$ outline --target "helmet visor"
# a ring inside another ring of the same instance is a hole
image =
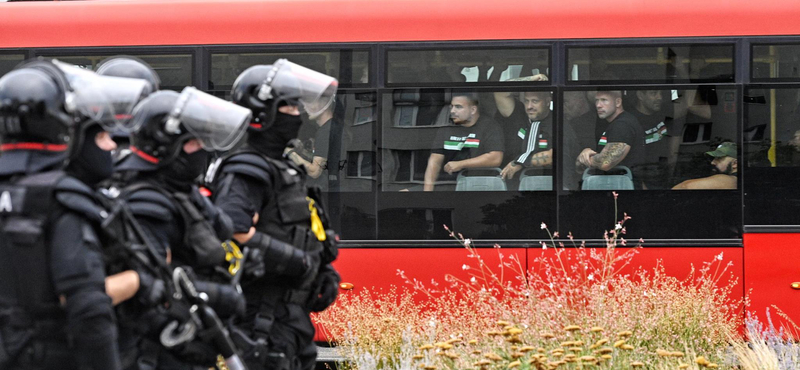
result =
[[[338,81],[334,78],[288,61],[285,59],[280,59],[273,64],[277,70],[269,85],[280,96],[291,98],[295,98],[299,100],[303,109],[309,114],[310,118],[315,118],[330,107],[334,100],[338,86]]]
[[[204,149],[210,151],[214,150],[223,151],[228,150],[233,147],[245,132],[251,118],[251,111],[245,108],[203,92],[193,87],[185,87],[182,92],[173,110],[170,114],[170,119],[177,119],[193,136],[199,140]]]
[[[63,71],[73,91],[73,95],[68,104],[73,110],[77,111],[86,117],[101,124],[108,131],[132,131],[136,128],[130,124],[132,111],[138,101],[150,92],[147,81],[137,79],[97,75],[93,72],[68,64],[60,62],[52,61]]]

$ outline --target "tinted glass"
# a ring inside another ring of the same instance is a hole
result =
[[[193,63],[192,63],[193,57],[189,54],[153,55],[148,55],[128,54],[136,57],[148,63],[157,73],[161,81],[161,88],[170,90],[181,91],[184,87],[194,85],[192,78]],[[56,58],[62,61],[95,70],[100,63],[110,56],[119,54],[89,55],[74,56],[72,55],[52,55],[42,54],[42,56]]]
[[[711,187],[736,189],[737,181],[735,176],[709,178],[708,181],[683,181],[706,178],[718,172],[727,173],[736,155],[734,146],[733,153],[714,152],[719,158],[714,166],[710,163],[713,158],[706,154],[724,142],[736,142],[737,100],[735,91],[706,86],[702,86],[695,89],[677,90],[667,88],[650,90],[638,88],[608,91],[568,91],[564,93],[564,156],[563,182],[565,190],[606,190],[610,189],[667,190],[675,187],[693,189]]]
[[[449,234],[441,227],[444,223],[460,231],[469,230],[470,237],[507,239],[540,237],[541,229],[528,227],[552,220],[555,209],[552,168],[553,133],[551,91],[514,92],[484,91],[477,92],[446,89],[399,89],[383,95],[380,188],[378,200],[378,234],[380,239],[447,239]],[[523,154],[526,165],[514,165]],[[504,178],[502,174],[506,167],[514,169]],[[535,123],[530,122],[529,112],[536,119]]]
[[[278,59],[282,58],[311,69],[337,78],[342,86],[369,83],[369,55],[368,51],[342,50],[338,51],[313,51],[291,52],[251,53],[211,53],[210,90],[218,91],[227,95],[230,91],[233,83],[238,75],[246,69],[254,65],[263,64],[271,64]]]
[[[628,223],[628,239],[649,238],[739,238],[741,230],[741,194],[739,190],[737,115],[740,100],[734,88],[706,86],[689,89],[673,90],[668,86],[651,90],[632,88],[599,92],[582,90],[564,92],[563,167],[562,175],[565,190],[571,190],[560,197],[560,228],[582,238],[598,238],[626,213],[634,217]],[[619,212],[616,216],[612,190],[619,194]],[[698,223],[709,226],[698,230]],[[617,104],[613,109],[607,104]]]
[[[343,239],[373,239],[375,234],[375,212],[374,197],[365,195],[374,191],[376,182],[375,159],[376,152],[373,142],[373,130],[377,120],[375,114],[376,95],[372,93],[352,93],[344,92],[337,95],[336,103],[328,110],[314,120],[310,120],[306,114],[302,115],[303,122],[297,140],[291,144],[294,154],[290,154],[290,159],[305,167],[309,175],[309,185],[318,186],[323,192],[329,207],[329,216]],[[368,116],[364,111],[373,113]]]
[[[752,48],[752,79],[772,80],[774,79],[787,80],[796,80],[800,79],[800,45],[754,45]]]
[[[549,77],[549,48],[526,48],[524,49],[482,49],[460,50],[389,50],[387,57],[388,61],[387,82],[400,84],[461,83],[518,80],[528,80],[534,76],[541,74]]]
[[[24,60],[24,55],[18,54],[0,54],[0,76],[1,76],[10,71],[20,63]]]
[[[797,188],[800,181],[800,87],[787,87],[785,88],[751,88],[746,91],[745,103],[746,111],[743,140],[745,150],[743,159],[746,169],[744,180],[745,194],[745,223],[749,225],[800,225],[800,215],[796,211],[800,204]]]
[[[572,47],[567,49],[567,67],[568,81],[596,82],[615,81],[635,81],[659,83],[676,81],[707,82],[732,82],[734,77],[733,46],[694,45],[696,46],[650,46],[628,47]]]

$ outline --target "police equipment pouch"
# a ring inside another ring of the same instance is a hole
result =
[[[187,194],[179,193],[173,193],[173,198],[177,200],[180,206],[179,208],[184,220],[186,226],[184,234],[184,242],[192,251],[194,261],[188,261],[190,264],[201,267],[213,267],[225,261],[226,252],[217,236],[213,227],[196,206]]]

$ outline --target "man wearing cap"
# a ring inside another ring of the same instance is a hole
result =
[[[737,151],[737,147],[735,143],[729,142],[724,142],[714,150],[705,153],[713,158],[711,162],[717,174],[703,178],[687,180],[673,187],[673,190],[690,189],[737,189],[737,174],[738,170]]]

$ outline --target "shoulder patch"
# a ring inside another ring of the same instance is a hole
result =
[[[95,222],[100,222],[108,216],[107,212],[100,204],[96,198],[93,190],[87,185],[72,177],[65,176],[55,185],[55,198],[61,205],[70,210],[86,216],[91,220]]]

